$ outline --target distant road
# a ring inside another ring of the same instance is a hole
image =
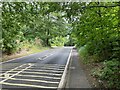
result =
[[[47,89],[53,88],[57,88],[61,79],[64,69],[68,59],[68,57],[72,48],[73,47],[63,47],[61,48],[57,48],[49,50],[47,50],[43,52],[30,55],[26,56],[22,58],[18,58],[14,60],[11,60],[7,62],[5,62],[1,64],[0,65],[2,68],[0,76],[0,85],[2,85],[2,88],[14,88],[12,89],[19,88],[49,88]]]

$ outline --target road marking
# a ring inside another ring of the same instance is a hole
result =
[[[3,79],[7,77],[0,77],[0,78],[4,78]]]
[[[61,67],[47,66],[40,66],[42,67],[36,66],[34,66],[30,68],[42,69],[46,68],[44,69],[60,69],[64,70],[64,67],[61,68]]]
[[[50,75],[61,76],[62,74],[49,73],[37,72],[28,72],[24,71],[21,73],[33,74],[45,74]],[[16,72],[17,72],[17,71],[16,70]]]
[[[5,72],[5,73],[0,74],[0,76],[4,74],[4,75],[12,71],[14,71],[14,70],[19,68],[27,64],[23,64],[19,66],[10,70]]]
[[[58,77],[53,76],[55,77],[49,76],[44,76],[32,75],[25,75],[19,74],[15,76],[27,77],[35,77],[42,78],[55,79],[62,79]],[[12,75],[14,74],[9,74]]]
[[[38,72],[43,72],[41,71],[46,72],[53,72],[58,73],[62,73],[64,71],[60,71],[50,70],[42,70],[30,69],[26,69],[29,71],[30,70]]]
[[[53,55],[54,54],[49,54],[44,56],[43,56],[36,59],[37,60],[43,60]]]
[[[44,70],[42,69],[41,70],[39,69],[39,70],[36,70],[36,69],[27,69],[27,71],[36,71],[36,72],[42,72],[43,71],[43,72],[55,72],[55,73],[62,73],[63,71],[61,71],[60,70],[58,71],[58,70],[45,70],[45,69]],[[19,71],[23,69],[16,69],[17,70],[11,71],[11,72],[14,72],[14,71]],[[3,75],[5,72],[1,74],[0,75]],[[25,70],[26,71],[26,70]],[[10,72],[10,71],[9,72]]]
[[[53,65],[53,66],[46,65],[42,65],[40,66],[39,67],[46,67],[57,68],[64,68],[66,67],[56,66]],[[37,67],[39,66],[38,65],[34,66],[32,67]]]
[[[58,89],[56,90],[62,90],[63,87],[65,82],[65,79],[67,72],[70,60],[72,52],[72,50],[71,48],[70,54],[69,54],[67,62],[62,76],[60,82],[58,86]]]
[[[0,82],[1,83],[2,83],[11,78],[15,76],[16,75],[17,75],[27,69],[31,67],[32,65],[33,64],[28,64],[29,66],[24,69],[23,69],[15,74],[14,74],[11,76],[1,81]],[[23,65],[19,66],[20,67]],[[11,70],[10,69],[10,71],[11,71]]]
[[[38,82],[49,83],[58,84],[60,82],[55,82],[42,80],[29,79],[25,79],[19,78],[21,79],[17,78],[11,78],[8,80],[17,80],[28,81],[32,81],[34,84],[34,82]]]
[[[55,88],[56,89],[58,87],[52,87],[44,86],[36,85],[26,84],[22,84],[10,83],[4,82],[1,84],[10,85],[15,86],[13,85],[18,86],[25,86],[29,87],[42,88]]]
[[[35,60],[44,60],[42,58],[38,58]]]
[[[28,76],[28,77],[41,77],[42,78],[60,79],[60,78],[57,78],[54,76],[54,77],[51,77],[51,76],[38,76],[38,75],[22,75],[22,74],[19,74],[15,76],[23,76],[23,77],[25,76],[26,77]],[[62,74],[53,74],[53,73],[50,73],[50,74],[49,73],[43,73],[43,74],[47,74],[48,75],[49,74],[49,75],[56,75],[57,76],[58,75],[58,76],[61,76]],[[14,75],[9,72],[9,77],[10,75]],[[12,72],[18,72],[18,71],[12,71]],[[0,77],[0,78],[6,78],[6,77]],[[61,71],[56,71],[56,72],[61,72]],[[37,72],[38,74],[42,72]],[[46,70],[46,71],[49,71],[49,70]],[[31,72],[31,73],[34,73],[34,72]],[[39,71],[41,71],[40,69]],[[43,69],[42,71],[44,71]],[[62,72],[64,72],[62,71]],[[27,69],[28,70],[28,69]],[[25,70],[24,71],[25,71]],[[24,73],[24,72],[23,72]],[[4,75],[4,74],[3,74]]]
[[[38,68],[32,67],[29,69],[42,69],[53,70],[65,70],[63,69],[53,68],[41,67]]]
[[[61,76],[62,74],[51,73],[47,72],[37,72],[29,71],[29,72],[24,70],[22,73],[35,74],[45,74],[50,75]],[[9,76],[10,73],[15,72],[19,72],[17,71],[13,71],[11,72],[10,71],[7,75],[6,73],[6,77],[10,77]]]
[[[44,66],[42,65],[47,66],[54,66],[52,65],[57,66],[58,66],[61,67],[59,66],[63,67],[61,66],[65,67],[65,65],[57,64],[35,64],[38,66]]]
[[[42,59],[45,59],[53,55],[54,54],[49,54],[48,56],[47,54],[45,58]]]

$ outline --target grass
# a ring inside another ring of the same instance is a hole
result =
[[[35,45],[29,48],[27,47],[23,47],[23,49],[21,51],[13,53],[14,54],[8,55],[4,54],[3,53],[2,58],[1,62],[7,61],[13,59],[25,56],[39,52],[43,52],[42,51],[50,49],[50,47],[44,47],[37,45]]]

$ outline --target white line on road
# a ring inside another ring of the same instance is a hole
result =
[[[22,69],[22,70],[16,73],[17,73],[12,75],[13,75],[1,81],[0,81],[0,84],[1,84],[7,80],[19,74],[18,74],[31,67],[33,64],[28,64],[29,66],[24,69]],[[19,66],[20,67],[23,65]],[[24,65],[24,64],[23,64]],[[17,67],[16,68],[17,68]]]
[[[19,66],[10,70],[5,72],[5,73],[0,74],[0,76],[4,74],[4,75],[8,73],[17,69],[24,66],[25,65],[27,64],[23,64]]]
[[[27,81],[32,81],[34,84],[34,82],[38,82],[49,83],[58,84],[60,82],[55,82],[42,80],[29,79],[25,79],[19,78],[21,79],[17,78],[11,78],[8,80],[14,80]]]
[[[24,70],[24,71],[20,73],[32,74],[43,74],[50,75],[61,76],[62,74],[51,73],[47,72],[37,72],[29,71],[29,72]],[[15,72],[19,72],[17,71],[11,71],[13,72],[9,72],[8,75],[11,73]]]
[[[37,67],[42,68],[55,68],[64,69],[66,67],[62,67],[54,66],[33,66],[33,68],[39,68]]]
[[[62,74],[49,73],[39,72],[28,72],[24,71],[21,73],[32,74],[41,74],[39,75],[43,74],[50,75],[61,76]]]
[[[65,67],[65,69],[61,78],[60,82],[58,86],[58,90],[61,90],[63,88],[65,81],[65,79],[67,72],[68,67],[70,60],[72,52],[72,48],[68,57],[67,63]]]
[[[48,56],[47,54],[45,58],[42,59],[45,59],[53,55],[54,54],[49,54]]]
[[[27,71],[31,71],[42,72],[53,72],[58,73],[62,73],[64,71],[56,70],[52,70],[40,69],[42,70],[38,69],[40,70],[32,69],[27,69]],[[8,71],[10,72],[19,71],[23,69],[17,69],[13,71]],[[4,72],[0,72],[3,74],[0,74],[1,75],[2,75],[6,72],[2,73]],[[26,70],[25,69],[25,71],[26,71]]]
[[[65,65],[57,64],[36,64],[36,66],[54,66],[65,67]]]
[[[63,69],[58,68],[54,68],[42,67],[37,68],[39,67],[32,67],[29,69],[41,69],[54,70],[65,70]]]
[[[42,71],[45,72],[53,72],[58,73],[62,73],[63,71],[50,70],[41,70],[31,69],[27,69],[27,71],[31,70],[29,71],[33,70],[31,71],[42,72]]]
[[[56,88],[58,87],[53,87],[43,86],[37,85],[25,84],[21,84],[11,83],[3,82],[2,84],[6,85],[10,85],[15,86],[13,85],[18,86],[24,86],[28,87],[41,88]]]
[[[41,76],[35,75],[27,75],[19,74],[15,76],[21,76],[21,78],[24,77],[35,77],[42,78],[55,79],[62,79],[58,77],[53,76],[55,77],[49,76],[43,76],[39,75]],[[14,74],[9,74],[12,75]]]

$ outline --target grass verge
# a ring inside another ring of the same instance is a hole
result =
[[[16,52],[12,54],[9,55],[5,54],[2,55],[2,59],[1,62],[7,61],[13,59],[25,56],[39,52],[43,52],[42,51],[50,49],[50,47],[40,47],[36,45],[30,48],[24,48],[18,52]]]

